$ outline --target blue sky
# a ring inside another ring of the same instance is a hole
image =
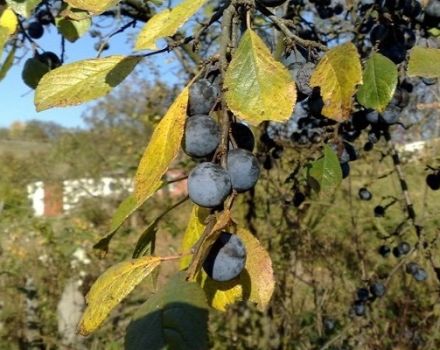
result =
[[[74,107],[52,109],[38,113],[36,112],[33,101],[34,95],[34,91],[27,87],[23,82],[21,78],[21,73],[23,65],[26,59],[31,56],[29,52],[26,57],[21,59],[20,62],[13,66],[4,80],[0,82],[0,103],[1,107],[0,118],[0,127],[8,127],[13,121],[26,121],[34,119],[45,121],[53,121],[68,127],[84,127],[81,117],[82,112],[95,102],[92,102]],[[85,34],[84,37],[73,43],[66,42],[66,55],[65,64],[83,59],[94,58],[97,54],[93,47],[95,43],[98,39],[91,38],[89,34]],[[175,74],[177,69],[175,64],[171,59],[175,57],[171,53],[146,59],[153,60],[160,70],[161,74],[161,78],[171,84],[177,81]],[[45,35],[36,42],[45,50],[60,54],[60,39],[55,26],[45,27]],[[104,52],[102,56],[118,54],[132,54],[131,43],[127,38],[127,32],[114,36],[110,41],[110,49]],[[101,31],[104,34],[112,33],[116,27],[109,27]],[[144,69],[146,79],[151,79],[151,75]],[[138,32],[142,24],[139,24],[135,32]],[[165,43],[159,43],[160,48]]]

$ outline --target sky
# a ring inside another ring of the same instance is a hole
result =
[[[67,127],[83,127],[85,126],[81,118],[82,113],[95,102],[90,102],[79,106],[63,108],[57,108],[37,113],[35,109],[33,101],[34,97],[34,91],[25,85],[22,80],[21,75],[22,68],[24,63],[27,58],[32,57],[30,52],[12,67],[4,80],[0,82],[0,127],[8,127],[15,121],[19,121],[23,122],[34,119],[44,121],[52,121]],[[94,58],[97,54],[93,47],[98,39],[92,38],[88,33],[74,43],[70,43],[66,40],[66,49],[65,64],[84,59]],[[160,57],[156,56],[147,59],[156,63],[159,67],[161,74],[161,78],[171,84],[177,82],[175,75],[177,69],[176,64],[171,61],[173,54],[169,53]],[[60,38],[55,27],[51,25],[50,27],[45,26],[45,35],[36,42],[46,51],[51,51],[60,56]],[[103,57],[111,55],[120,54],[126,55],[132,53],[132,45],[127,39],[127,31],[110,39],[110,49],[106,51],[102,54]],[[102,30],[103,34],[111,33],[119,27],[109,27]],[[142,69],[142,73],[148,79],[152,79],[151,74],[146,69]],[[166,44],[159,41],[158,47],[162,47]],[[142,24],[139,24],[135,31],[137,33],[140,29]],[[3,54],[3,59],[7,55]]]

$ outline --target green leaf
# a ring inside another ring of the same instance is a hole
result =
[[[16,46],[14,46],[12,50],[11,49],[2,65],[0,69],[0,81],[4,79],[7,74],[9,70],[12,66],[14,62],[15,54],[16,50]]]
[[[184,0],[172,9],[166,9],[155,15],[148,21],[139,34],[135,46],[135,50],[147,50],[145,49],[153,50],[157,49],[156,40],[174,35],[180,27],[200,9],[207,0]]]
[[[228,106],[234,114],[253,125],[257,125],[261,122],[267,120],[282,122],[288,120],[292,114],[296,99],[296,93],[295,84],[286,68],[279,62],[274,59],[265,44],[257,34],[251,30],[247,30],[241,39],[226,73],[225,80],[225,96]]]
[[[117,4],[118,4],[120,0],[66,0],[66,2],[74,8],[86,10],[94,14],[99,14],[113,7]]]
[[[80,20],[72,20],[64,18],[56,20],[56,24],[60,33],[70,42],[74,42],[86,33],[89,29],[91,25],[91,19],[87,18]]]
[[[379,112],[383,112],[393,97],[397,85],[398,73],[397,66],[389,59],[379,53],[375,53],[367,60],[363,76],[363,85],[361,85],[357,93],[357,99],[364,107],[378,110]]]
[[[133,258],[137,258],[141,256],[154,254],[155,247],[156,235],[158,229],[157,225],[161,217],[159,217],[152,222],[142,233],[136,244],[132,257]]]
[[[409,58],[408,69],[408,74],[410,77],[419,76],[427,78],[440,78],[440,49],[434,48],[414,47],[410,52]]]
[[[77,105],[106,95],[115,87],[121,83],[132,71],[142,58],[134,56],[110,56],[105,58],[84,60],[62,66],[46,74],[40,82],[36,91],[35,98],[35,104],[38,111],[42,111],[50,108]]]
[[[125,340],[125,350],[158,349],[202,350],[208,349],[207,334],[208,308],[205,295],[203,291],[198,284],[185,281],[185,274],[179,273],[170,280],[167,285],[158,292],[149,298],[141,307],[130,324],[127,329]]]
[[[10,7],[12,9],[18,14],[26,18],[30,17],[33,11],[42,1],[43,0],[6,0],[7,3]]]
[[[0,58],[1,58],[5,44],[6,44],[9,38],[9,31],[7,28],[0,26]]]
[[[329,195],[333,193],[335,189],[339,186],[342,180],[342,172],[338,157],[334,151],[326,144],[324,147],[324,152],[322,157],[313,163],[309,171],[309,180],[313,188],[318,192],[325,195]]]
[[[320,61],[312,75],[310,82],[310,86],[315,87],[320,87],[320,91],[324,104],[322,111],[323,115],[331,119],[338,121],[345,121],[350,117],[352,110],[352,98],[356,90],[357,84],[362,84],[362,69],[359,55],[355,46],[351,42],[338,46],[326,52]]]
[[[26,85],[35,90],[43,76],[50,71],[50,67],[43,63],[36,58],[29,58],[25,63],[22,73],[22,78]]]
[[[179,95],[156,127],[153,133],[149,143],[142,157],[137,170],[135,178],[135,196],[138,203],[143,203],[154,194],[162,182],[162,177],[168,169],[170,164],[176,157],[180,149],[183,135],[187,109],[188,99],[188,88],[186,87]]]
[[[180,250],[182,254],[186,254],[190,253],[191,249],[196,243],[202,235],[206,225],[205,221],[209,214],[209,209],[199,207],[195,204],[192,209],[185,233],[184,233],[182,241]],[[187,268],[190,264],[192,257],[191,255],[184,255],[180,261],[180,269],[183,270]]]
[[[98,328],[107,317],[111,310],[119,304],[141,281],[160,265],[161,257],[154,257],[148,256],[142,258],[125,261],[113,266],[103,273],[95,282],[86,296],[87,306],[79,323],[78,330],[81,335],[88,335]]]

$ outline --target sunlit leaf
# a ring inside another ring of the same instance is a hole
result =
[[[55,107],[62,107],[76,105],[104,96],[123,81],[132,71],[142,58],[131,56],[110,56],[105,58],[84,60],[65,65],[51,71],[42,78],[36,90],[35,99],[35,104],[38,112]]]
[[[11,35],[15,33],[17,29],[18,23],[17,17],[14,12],[10,9],[8,8],[1,14],[0,19],[0,26],[8,29],[8,35]]]
[[[322,157],[315,161],[312,165],[309,171],[309,181],[312,186],[316,191],[326,195],[332,194],[335,189],[339,186],[342,180],[342,172],[338,157],[334,151],[327,145],[324,145],[324,151]]]
[[[14,62],[16,49],[16,46],[13,47],[13,48],[8,54],[0,69],[0,81],[4,79],[7,74],[9,70],[12,66]]]
[[[162,182],[162,178],[177,155],[180,149],[184,130],[188,100],[188,88],[185,88],[180,94],[156,127],[152,135],[149,143],[143,155],[138,167],[135,178],[135,195],[137,203],[143,203],[154,194]]]
[[[8,29],[4,27],[0,26],[0,58],[1,58],[5,44],[6,44],[9,38]]]
[[[224,210],[215,216],[213,215],[208,218],[205,230],[197,244],[191,263],[187,271],[187,278],[192,281],[195,280],[209,251],[219,236],[222,230],[230,224],[231,220],[231,214],[230,210]]]
[[[91,25],[91,19],[87,18],[80,20],[74,20],[63,18],[55,21],[59,32],[70,42],[74,42],[86,33],[89,29]]]
[[[202,208],[194,205],[192,209],[187,227],[182,239],[180,251],[184,254],[190,253],[192,247],[194,246],[201,236],[206,226],[205,222],[207,217],[209,213],[209,209]],[[189,265],[191,261],[192,257],[191,255],[186,255],[181,258],[180,263],[180,269],[182,270],[186,269]]]
[[[14,12],[26,18],[30,17],[33,11],[42,1],[43,0],[6,0],[6,2]]]
[[[111,310],[119,304],[134,288],[160,264],[162,258],[148,256],[142,258],[125,261],[113,266],[106,271],[95,281],[86,297],[87,305],[78,327],[80,335],[88,335],[98,328],[107,317]]]
[[[158,39],[174,35],[180,27],[200,9],[207,0],[184,0],[171,9],[165,9],[161,12],[153,16],[145,25],[139,34],[136,41],[135,48],[137,50],[143,50],[148,49],[152,50],[157,49],[156,42]]]
[[[221,311],[225,311],[228,306],[240,300],[247,300],[256,303],[261,310],[265,309],[269,303],[274,291],[275,283],[271,259],[267,251],[255,237],[246,229],[242,228],[238,228],[237,233],[245,245],[247,254],[245,268],[237,279],[226,282],[217,282],[210,279],[203,271],[201,279],[201,284],[206,293],[210,305],[214,308]]]
[[[398,73],[397,66],[388,58],[378,53],[374,53],[367,61],[365,67],[363,75],[363,85],[361,85],[357,93],[357,100],[365,107],[375,109],[381,112],[383,112],[393,97],[397,84]]]
[[[152,349],[208,349],[207,336],[208,308],[205,295],[203,291],[198,284],[185,281],[185,274],[179,273],[169,281],[167,285],[152,296],[142,305],[127,329],[125,340],[125,350]]]
[[[346,120],[350,117],[352,109],[352,98],[356,90],[356,86],[362,83],[362,70],[358,52],[355,46],[351,43],[347,43],[331,49],[323,56],[312,75],[310,82],[310,86],[315,87],[320,87],[320,91],[324,104],[322,114],[327,117],[338,121],[342,121]]]
[[[296,101],[296,88],[291,76],[287,69],[279,62],[274,59],[262,39],[252,30],[247,30],[241,39],[226,73],[225,80],[225,96],[228,106],[237,116],[253,125],[257,125],[264,120],[279,121],[285,121],[290,118]]]
[[[440,49],[434,48],[414,47],[410,52],[409,58],[408,69],[408,75],[411,77],[416,76],[420,76],[426,78],[440,78]]]
[[[76,8],[86,10],[90,12],[90,13],[97,14],[101,13],[113,7],[117,4],[118,4],[120,0],[66,0],[67,3]]]

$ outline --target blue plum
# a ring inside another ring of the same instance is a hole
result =
[[[183,142],[183,149],[189,156],[197,158],[203,158],[213,153],[219,145],[220,139],[220,129],[218,123],[212,118],[207,115],[196,115],[187,119],[185,127],[185,132]]]
[[[244,268],[246,260],[246,250],[244,245],[240,238],[237,235],[226,232],[222,232],[211,248],[207,257],[204,262],[203,267],[205,271],[212,280],[223,282],[234,279],[241,273]]]
[[[208,114],[213,108],[216,102],[219,95],[219,90],[217,86],[212,84],[209,80],[205,79],[200,79],[191,85],[189,92],[189,98],[188,115],[191,116],[201,114]]]
[[[249,151],[244,149],[235,149],[228,152],[227,167],[231,180],[233,189],[234,189],[238,192],[243,192],[249,190],[254,187],[259,177],[260,173],[260,169],[257,158]]]
[[[188,179],[188,193],[191,200],[196,204],[203,207],[212,208],[222,205],[227,196],[230,194],[232,187],[231,180],[229,174],[220,166],[210,162],[203,162],[196,166],[190,173]]]

